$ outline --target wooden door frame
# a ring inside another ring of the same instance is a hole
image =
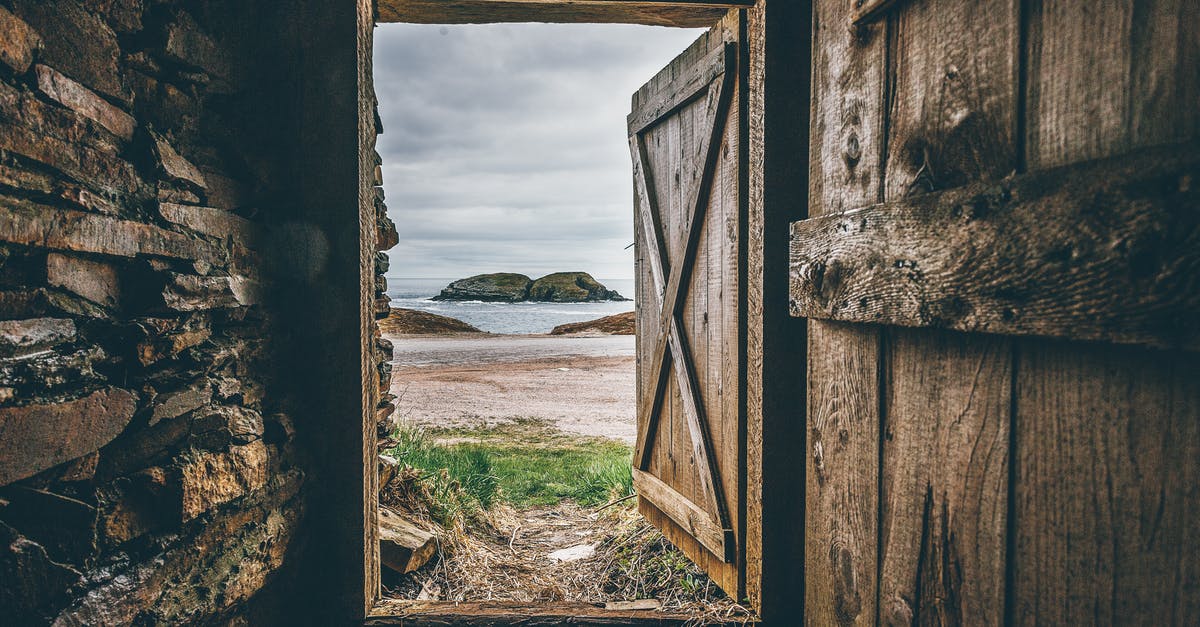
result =
[[[803,217],[807,167],[791,160],[808,133],[808,80],[811,4],[806,0],[461,0],[358,0],[342,3],[302,0],[313,19],[307,20],[298,46],[314,51],[299,62],[309,79],[301,85],[303,134],[321,139],[305,149],[315,154],[300,168],[316,182],[330,182],[329,155],[340,155],[355,166],[355,174],[337,174],[339,184],[313,196],[307,209],[346,251],[357,248],[358,254],[331,260],[330,272],[345,279],[347,301],[357,299],[358,307],[331,308],[314,317],[314,329],[339,329],[314,336],[319,354],[356,356],[356,368],[329,369],[327,390],[305,429],[325,437],[310,476],[309,546],[302,551],[303,607],[334,625],[442,623],[435,617],[402,620],[380,603],[378,539],[373,521],[378,504],[372,337],[375,229],[373,180],[375,129],[372,77],[372,30],[376,21],[461,23],[531,21],[624,23],[684,26],[715,24],[728,9],[744,9],[750,33],[747,88],[749,93],[748,219],[742,230],[749,251],[743,270],[748,302],[746,350],[751,351],[742,395],[748,405],[745,486],[748,518],[762,522],[746,528],[747,594],[768,619],[798,611],[793,584],[786,581],[789,566],[802,554],[802,538],[793,533],[802,512],[802,495],[786,489],[795,484],[795,464],[787,450],[804,450],[803,381],[803,329],[787,312],[787,223]],[[355,98],[329,98],[339,84]],[[347,416],[357,416],[361,431],[347,428]],[[790,443],[764,450],[763,441]],[[778,149],[768,145],[767,136],[779,137]],[[461,11],[456,19],[445,12],[452,5]],[[656,617],[657,624],[672,624],[672,617]],[[353,120],[353,124],[329,124],[336,119]],[[344,464],[347,458],[360,458],[361,464]],[[762,504],[764,491],[773,496]]]

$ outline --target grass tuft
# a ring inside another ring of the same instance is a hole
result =
[[[458,514],[464,509],[488,510],[501,502],[520,509],[538,506],[552,506],[569,499],[583,506],[594,506],[632,493],[631,459],[632,451],[628,445],[608,439],[564,434],[538,421],[525,420],[503,425],[462,429],[424,429],[405,425],[393,436],[397,444],[387,453],[417,470],[430,482],[433,495],[447,514]],[[463,503],[459,490],[474,503]],[[431,513],[435,519],[447,517]]]

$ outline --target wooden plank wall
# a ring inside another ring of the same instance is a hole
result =
[[[683,332],[691,349],[698,390],[704,400],[711,444],[737,543],[742,546],[739,476],[743,465],[744,423],[740,393],[741,366],[739,339],[743,325],[740,319],[743,295],[738,288],[742,249],[739,232],[742,210],[739,156],[742,146],[742,91],[734,92],[692,274],[682,310]],[[705,125],[707,109],[717,103],[701,97],[646,132],[645,139],[653,184],[658,198],[669,265],[681,262],[673,256],[687,234],[688,193],[699,184],[703,165],[702,138],[712,130]],[[670,376],[656,438],[650,452],[649,471],[705,510],[712,511],[698,478],[691,440],[674,372]],[[645,516],[731,595],[740,595],[744,585],[740,560],[724,564],[650,503],[642,500],[638,506]],[[726,42],[740,40],[740,13],[735,11],[690,47],[633,97],[633,110]],[[650,372],[652,352],[660,332],[659,312],[650,307],[638,306],[638,399],[653,391],[655,373]],[[658,303],[649,263],[640,252],[636,270],[638,303]],[[640,229],[637,234],[639,252],[647,250]]]
[[[1200,357],[1193,353],[950,332],[809,321],[805,571],[806,619],[811,624],[888,624],[1107,623],[1123,619],[1185,624],[1200,617],[1200,444]],[[1120,1],[1102,4],[926,0],[895,3],[874,20],[851,28],[851,1],[820,0],[815,4],[809,210],[813,217],[1036,169],[1120,154],[1142,147],[1196,138],[1200,124],[1200,45],[1198,0]]]
[[[1020,340],[1015,392],[1016,421],[1014,514],[1018,522],[1014,550],[1015,621],[1021,623],[1109,623],[1126,619],[1168,624],[1195,624],[1200,618],[1200,391],[1200,354],[1064,342]],[[1120,154],[1142,147],[1196,138],[1200,129],[1200,3],[1195,0],[1113,0],[1100,12],[1072,2],[1034,6],[1027,16],[1028,44],[1022,55],[1027,68],[1026,130],[1023,153],[1028,169],[1038,169]]]

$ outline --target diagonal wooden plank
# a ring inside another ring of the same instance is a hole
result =
[[[728,61],[729,49],[725,47],[719,47],[710,52],[702,61],[690,67],[687,71],[657,92],[653,99],[643,104],[627,116],[627,124],[631,135],[640,135],[662,120],[677,112],[691,102],[708,91],[714,81],[724,73],[729,65]]]
[[[629,139],[634,166],[634,180],[637,187],[639,223],[643,233],[643,240],[650,246],[647,257],[650,263],[655,293],[661,302],[665,273],[663,269],[666,257],[666,251],[663,241],[661,221],[655,188],[649,169],[649,159],[643,137],[639,132]],[[654,392],[642,406],[640,415],[647,417],[640,422],[633,463],[634,468],[645,469],[645,456],[651,448],[655,437],[658,420],[661,413],[663,380],[666,376],[666,370],[660,367],[655,373]]]

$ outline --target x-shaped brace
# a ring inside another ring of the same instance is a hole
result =
[[[723,80],[703,84],[695,93],[687,94],[656,119],[661,119],[707,91],[707,127],[712,131],[703,137],[700,151],[704,159],[700,180],[689,192],[686,208],[691,213],[686,223],[686,236],[676,245],[668,279],[666,247],[663,240],[660,214],[643,133],[652,123],[635,130],[630,139],[639,199],[638,220],[646,244],[655,294],[659,296],[661,334],[657,339],[650,371],[654,377],[653,393],[642,398],[640,429],[634,465],[638,470],[646,470],[649,462],[647,454],[653,442],[673,362],[702,489],[715,510],[721,528],[728,528],[728,515],[706,427],[704,404],[699,392],[690,351],[680,318],[710,197],[711,189],[729,109],[734,73],[731,69],[732,49],[722,50]]]

